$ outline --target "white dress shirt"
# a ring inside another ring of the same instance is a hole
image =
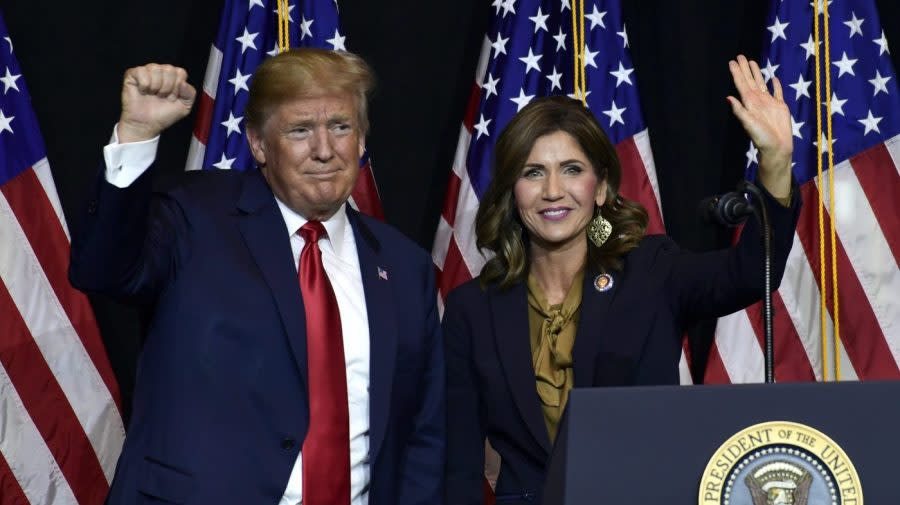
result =
[[[364,505],[368,503],[368,492],[370,477],[369,446],[369,385],[370,343],[367,310],[355,238],[343,206],[334,216],[322,223],[327,233],[319,242],[324,268],[334,290],[341,318],[348,394],[350,461],[350,505]],[[104,176],[108,182],[120,188],[128,187],[151,165],[155,158],[159,137],[141,142],[119,144],[115,127],[111,141],[103,150],[107,168]],[[297,232],[308,220],[276,198],[289,236],[294,259],[295,268],[299,268],[299,257],[305,242]],[[279,505],[302,505],[302,452],[296,460]]]
[[[323,263],[337,300],[341,320],[348,393],[350,448],[350,493],[352,505],[363,505],[368,503],[368,486],[370,475],[368,455],[369,445],[369,365],[370,345],[367,312],[355,238],[343,205],[336,214],[322,223],[327,233],[319,242]],[[308,221],[276,198],[290,236],[291,246],[296,265],[299,265],[299,258],[305,242],[296,231]],[[301,503],[302,453],[294,467],[284,496],[278,505],[295,505]]]

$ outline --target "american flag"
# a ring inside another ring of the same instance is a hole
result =
[[[842,380],[900,378],[900,268],[900,221],[898,215],[900,196],[900,95],[885,36],[873,0],[828,0],[829,39],[825,45],[823,2],[819,0],[820,100],[816,99],[816,44],[814,36],[814,3],[773,1],[768,17],[761,68],[767,80],[774,74],[780,79],[792,117],[794,141],[794,171],[804,203],[783,281],[774,297],[775,323],[776,381],[834,380],[836,376],[835,355],[836,351]],[[762,329],[759,305],[720,319],[706,374],[706,382],[760,382],[763,376]],[[831,266],[830,219],[835,221],[838,301],[837,322],[835,326],[832,273],[829,269],[824,287],[820,280],[819,200],[824,203],[825,265]],[[829,211],[830,194],[827,170],[821,181],[817,178],[817,157],[820,153],[827,169],[827,103],[831,109],[835,212]],[[756,152],[752,145],[747,154],[748,178],[753,178],[756,168]],[[828,308],[825,314],[826,337],[823,342],[820,304],[822,287]],[[825,92],[825,72],[830,72],[831,95]],[[833,332],[838,325],[840,341],[835,350]],[[821,128],[817,128],[816,107],[821,111]],[[818,185],[823,186],[824,198],[819,198]],[[825,65],[826,47],[831,61]]]
[[[198,99],[198,111],[186,166],[186,170],[207,169],[253,169],[255,165],[246,140],[243,114],[253,73],[262,60],[279,53],[279,0],[225,0],[217,38],[211,48],[202,90]],[[289,47],[313,47],[347,51],[346,36],[340,31],[337,0],[292,0],[287,3]],[[383,220],[384,216],[367,152],[360,161],[360,175],[351,196],[351,204],[360,211]]]
[[[120,410],[119,392],[88,299],[69,285],[67,276],[70,237],[56,191],[37,122],[8,31],[0,17],[0,173],[0,502],[6,504],[99,505],[105,499],[125,435]]]
[[[432,251],[441,299],[458,285],[478,275],[486,259],[476,247],[474,220],[480,200],[490,182],[493,151],[497,137],[512,117],[535,97],[573,93],[575,88],[574,34],[572,9],[583,13],[584,39],[583,53],[588,107],[592,110],[616,148],[623,170],[621,194],[644,205],[650,216],[648,233],[662,233],[664,229],[656,174],[647,128],[644,121],[619,0],[565,0],[561,2],[536,0],[493,0],[495,12],[483,45],[470,98],[461,129],[449,183]],[[681,359],[682,382],[691,382],[686,360]],[[582,26],[580,17],[574,27]]]

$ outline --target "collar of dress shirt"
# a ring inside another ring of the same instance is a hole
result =
[[[343,251],[345,232],[348,225],[348,219],[346,211],[346,206],[342,205],[332,217],[322,223],[328,235],[327,242],[336,256],[341,257]],[[288,235],[290,236],[296,233],[308,220],[303,216],[290,208],[279,199],[275,197],[277,203],[283,217]]]

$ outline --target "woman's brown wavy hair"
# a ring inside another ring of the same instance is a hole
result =
[[[477,245],[479,249],[488,251],[494,255],[481,270],[481,285],[496,284],[503,288],[524,280],[528,274],[530,260],[528,231],[521,224],[513,194],[514,185],[519,178],[529,155],[538,138],[560,131],[567,133],[575,139],[594,168],[598,181],[607,180],[607,193],[605,202],[601,209],[603,216],[612,223],[612,235],[599,249],[588,239],[587,268],[602,271],[621,270],[621,256],[637,246],[645,233],[649,215],[639,203],[625,199],[618,194],[621,180],[621,167],[613,146],[593,115],[580,101],[562,96],[534,99],[513,118],[499,136],[496,146],[492,179],[480,204],[475,220]]]

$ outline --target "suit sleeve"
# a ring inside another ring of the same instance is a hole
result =
[[[448,420],[447,447],[447,470],[446,505],[472,505],[484,503],[484,475],[486,424],[482,407],[481,394],[473,360],[471,322],[471,314],[467,314],[457,290],[448,297],[443,322],[447,369]]]
[[[669,244],[672,251],[672,264],[666,284],[676,306],[684,321],[688,324],[700,318],[719,317],[744,308],[761,299],[764,285],[764,247],[760,225],[752,218],[745,224],[737,244],[729,249],[700,254],[677,251],[673,244]],[[792,198],[789,207],[782,206],[761,186],[771,226],[772,280],[772,290],[777,289],[780,284],[791,248],[801,205],[800,193],[795,180],[792,185]]]
[[[152,300],[173,273],[179,252],[185,249],[178,244],[178,237],[187,225],[182,208],[173,197],[152,193],[150,170],[146,171],[127,187],[119,188],[106,180],[103,166],[73,237],[69,273],[70,282],[77,288],[89,292],[96,292],[115,297],[122,297],[146,301]]]
[[[425,279],[422,295],[426,309],[425,326],[425,335],[428,361],[425,366],[420,407],[414,418],[413,432],[408,442],[401,475],[401,482],[398,503],[406,505],[427,505],[443,503],[444,469],[446,442],[446,393],[444,352],[442,334],[438,318],[434,270],[427,255],[422,268],[421,278]]]

